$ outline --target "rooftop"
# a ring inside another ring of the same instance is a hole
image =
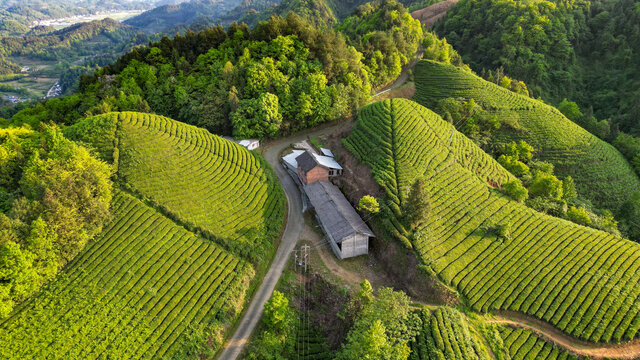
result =
[[[304,186],[304,190],[308,197],[325,229],[337,243],[341,243],[343,240],[356,234],[363,234],[371,237],[375,236],[348,201],[340,190],[334,185],[325,181],[318,181]]]
[[[331,157],[314,154],[308,151],[305,151],[296,157],[296,161],[298,165],[302,170],[306,172],[314,168],[318,165],[331,169],[337,169],[341,170],[343,168]]]

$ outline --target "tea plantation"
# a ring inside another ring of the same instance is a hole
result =
[[[640,181],[631,166],[613,146],[599,139],[568,119],[553,107],[545,104],[541,101],[517,94],[450,65],[424,60],[418,63],[415,68],[416,84],[415,101],[434,110],[441,99],[452,98],[473,99],[486,110],[497,115],[499,119],[510,119],[511,123],[517,124],[517,129],[503,125],[494,135],[494,142],[507,142],[513,140],[524,140],[539,151],[538,158],[554,164],[558,175],[562,178],[569,175],[573,177],[580,193],[605,208],[617,210],[630,193],[640,190]]]
[[[423,261],[445,282],[456,288],[471,308],[477,311],[504,309],[522,312],[550,323],[565,332],[579,338],[596,342],[624,341],[637,337],[640,330],[640,284],[637,280],[637,273],[640,269],[640,245],[613,235],[539,213],[502,195],[499,190],[493,188],[509,177],[506,171],[468,140],[451,141],[453,127],[431,111],[409,100],[394,99],[375,103],[360,110],[357,123],[344,142],[360,161],[371,166],[373,175],[386,193],[390,210],[387,217],[392,231],[408,240]],[[417,177],[426,177],[432,210],[427,223],[415,231],[406,230],[403,212],[408,191]],[[511,224],[508,238],[498,237],[496,228],[504,224]]]
[[[551,360],[576,360],[580,358],[548,342],[541,339],[531,331],[526,329],[514,329],[510,327],[505,327],[500,330],[500,333],[503,338],[505,348],[514,360],[528,359]]]
[[[283,222],[285,207],[283,191],[266,163],[260,157],[233,143],[191,126],[153,115],[133,113],[112,113],[89,119],[64,131],[68,137],[92,146],[98,154],[112,162],[120,188],[112,203],[113,218],[100,236],[92,240],[78,256],[41,293],[27,301],[0,325],[0,359],[64,358],[69,359],[151,359],[184,357],[215,352],[223,342],[224,329],[234,322],[245,304],[246,295],[257,269],[266,265]]]
[[[415,341],[411,343],[411,353],[408,360],[431,360],[458,359],[462,360],[469,359],[487,360],[492,358],[480,335],[473,330],[466,321],[460,312],[452,308],[444,307],[440,307],[433,311],[423,310],[420,316],[422,320],[422,328]]]

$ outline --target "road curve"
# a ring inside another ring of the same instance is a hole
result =
[[[595,359],[603,359],[607,358],[622,359],[640,359],[640,340],[635,340],[630,342],[618,344],[600,344],[583,341],[566,334],[560,330],[545,322],[526,315],[521,313],[510,311],[493,311],[494,318],[487,320],[490,323],[502,324],[520,328],[525,328],[532,331],[541,338],[573,353]]]
[[[300,236],[304,223],[302,208],[301,195],[293,180],[280,164],[279,154],[292,143],[304,140],[309,136],[316,136],[331,132],[340,124],[313,131],[305,132],[268,144],[264,156],[267,161],[274,169],[283,187],[287,199],[288,211],[285,229],[275,256],[269,269],[242,318],[236,331],[227,343],[225,348],[219,357],[220,360],[235,360],[242,351],[244,346],[248,342],[251,335],[262,315],[265,303],[270,297]]]
[[[304,131],[289,137],[268,143],[265,147],[264,157],[273,168],[282,184],[287,199],[288,211],[285,229],[275,256],[269,269],[242,318],[236,331],[226,344],[224,349],[218,358],[220,360],[234,360],[239,356],[261,317],[266,302],[270,298],[273,291],[301,234],[304,224],[301,196],[295,183],[280,163],[279,154],[291,144],[305,140],[311,136],[318,136],[330,133],[344,124],[338,123]],[[412,63],[403,70],[399,77],[382,91],[372,96],[372,99],[385,92],[398,87],[405,83],[408,78],[408,70],[414,66],[422,55],[421,50]]]

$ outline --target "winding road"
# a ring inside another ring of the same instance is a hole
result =
[[[287,200],[288,209],[286,225],[277,252],[269,269],[242,318],[238,327],[219,357],[220,360],[232,360],[236,359],[249,339],[262,315],[265,303],[270,297],[302,232],[304,222],[301,197],[299,190],[293,180],[280,163],[279,154],[292,143],[305,140],[309,136],[318,136],[331,132],[341,124],[337,124],[317,130],[305,132],[268,144],[264,156],[267,161],[274,169],[283,187]]]
[[[494,315],[492,319],[487,320],[486,322],[507,325],[530,330],[541,338],[573,353],[595,359],[615,358],[616,359],[636,359],[640,358],[640,340],[635,340],[630,342],[619,344],[610,344],[592,343],[580,340],[568,335],[560,330],[545,322],[521,313],[510,311],[493,311]]]
[[[280,163],[280,154],[291,144],[305,140],[309,137],[329,134],[342,125],[342,122],[315,129],[308,130],[287,138],[278,140],[267,144],[263,155],[276,173],[283,187],[287,200],[288,210],[285,229],[272,264],[242,318],[235,332],[218,358],[222,360],[235,360],[243,350],[262,315],[265,304],[271,296],[279,279],[302,232],[304,225],[301,196],[296,184]],[[640,359],[640,339],[622,344],[599,344],[586,342],[568,335],[549,324],[521,313],[506,311],[493,311],[493,317],[487,322],[529,329],[542,338],[576,354],[597,359],[609,358],[624,359]],[[411,14],[415,17],[420,17],[424,24],[430,26],[445,14],[458,0],[448,0]],[[405,68],[397,79],[373,95],[372,99],[404,84],[408,78],[408,71],[418,62],[421,52],[410,65]],[[358,278],[358,274],[352,274],[352,278]]]

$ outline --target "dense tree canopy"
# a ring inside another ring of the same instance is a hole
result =
[[[361,5],[347,18],[339,25],[338,29],[345,34],[356,48],[363,53],[364,57],[363,61],[371,75],[371,82],[376,86],[382,85],[397,77],[401,73],[402,67],[406,65],[412,60],[423,40],[423,31],[419,21],[411,17],[410,13],[406,10],[402,4],[393,0],[380,0]]]
[[[108,219],[112,185],[110,180],[111,170],[108,165],[95,158],[85,149],[66,139],[57,128],[45,126],[40,133],[24,128],[0,129],[0,317],[7,316],[14,304],[32,293],[42,284],[53,277],[57,271],[77,254],[89,239],[100,232],[104,221]]]

